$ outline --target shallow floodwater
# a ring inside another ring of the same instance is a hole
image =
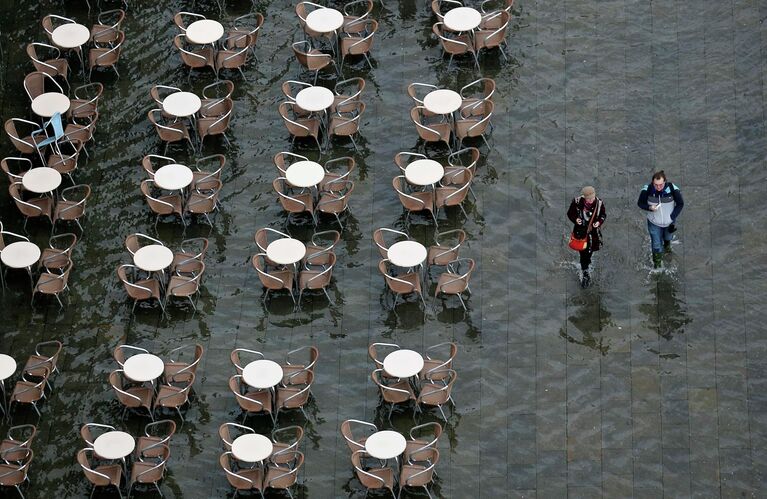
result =
[[[403,213],[391,187],[395,152],[418,148],[405,86],[413,80],[457,89],[477,77],[471,64],[461,60],[449,68],[431,34],[432,14],[425,0],[378,3],[373,16],[382,23],[373,50],[373,71],[358,60],[344,66],[345,77],[363,76],[367,83],[351,215],[346,220],[329,304],[322,294],[305,297],[300,313],[283,293],[262,304],[262,289],[248,259],[257,250],[252,237],[259,227],[283,228],[286,218],[272,193],[272,154],[292,148],[277,111],[281,81],[308,77],[293,58],[289,43],[300,36],[292,2],[257,2],[266,20],[246,81],[236,72],[230,148],[217,138],[207,141],[204,153],[225,153],[223,207],[212,228],[197,222],[183,233],[179,222],[161,221],[157,233],[139,189],[142,156],[163,150],[147,119],[152,84],[174,85],[199,91],[215,79],[210,71],[195,71],[189,80],[172,45],[174,12],[192,10],[228,23],[250,9],[250,2],[230,0],[224,15],[210,2],[132,2],[124,26],[127,37],[118,79],[108,70],[93,76],[106,85],[91,160],[81,163],[75,179],[93,188],[84,237],[75,250],[69,305],[61,312],[55,300],[39,299],[32,310],[27,276],[12,271],[2,302],[0,349],[22,362],[39,340],[60,339],[66,344],[51,394],[43,404],[26,497],[86,497],[91,490],[76,462],[79,426],[86,421],[119,425],[138,435],[147,419],[133,415],[123,422],[106,377],[116,366],[110,352],[123,342],[161,353],[183,344],[202,343],[206,352],[186,421],[171,444],[172,456],[162,490],[166,497],[226,497],[232,493],[218,464],[218,425],[241,416],[226,381],[233,372],[228,353],[235,347],[258,349],[277,361],[290,349],[313,343],[321,352],[308,417],[281,414],[279,425],[304,424],[306,460],[296,497],[363,497],[337,426],[346,418],[365,419],[389,427],[370,376],[367,344],[380,340],[419,350],[445,340],[458,343],[456,410],[449,413],[433,495],[437,497],[764,497],[767,493],[767,322],[762,307],[765,300],[765,76],[767,2],[530,1],[516,2],[507,64],[495,53],[482,57],[482,74],[497,80],[495,128],[483,155],[466,217],[456,210],[440,216],[439,231],[462,227],[470,237],[462,254],[478,261],[466,315],[456,300],[436,301],[426,315],[414,299],[390,311],[370,234],[379,226],[405,228]],[[170,317],[162,320],[157,306],[140,305],[133,314],[114,269],[130,260],[122,241],[130,232],[148,233],[176,247],[184,237],[206,236],[211,242],[198,313],[181,301],[169,305]],[[27,42],[44,41],[40,20],[47,12],[71,16],[86,25],[96,21],[83,2],[28,2],[0,1],[1,63],[0,118],[31,117],[21,79],[32,67],[23,51]],[[634,204],[640,188],[658,168],[682,188],[686,203],[666,272],[651,272],[645,220]],[[592,184],[606,204],[605,248],[596,255],[593,285],[585,291],[578,285],[577,255],[566,248],[566,207],[582,185]],[[5,230],[21,231],[22,220],[3,187],[0,197]],[[432,244],[435,227],[417,214],[408,228],[415,239]],[[31,240],[46,245],[50,227],[45,222],[29,221]],[[395,412],[391,425],[404,433],[413,425],[412,410]],[[352,145],[340,140],[326,158],[353,154]],[[308,238],[312,229],[299,219],[289,227],[297,237]],[[183,146],[172,146],[167,153],[183,163],[193,159]],[[32,410],[18,408],[12,422],[37,422]],[[258,432],[271,429],[264,417],[248,419]],[[317,157],[311,145],[298,143],[292,151]],[[71,86],[84,83],[76,63]],[[9,140],[2,139],[2,155],[13,154]],[[320,84],[332,87],[333,77],[323,73]],[[330,219],[322,219],[321,229],[336,228]]]

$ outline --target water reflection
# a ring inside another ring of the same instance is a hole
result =
[[[688,317],[684,300],[679,297],[678,282],[675,276],[666,272],[652,272],[649,284],[654,300],[650,303],[641,304],[638,308],[646,317],[645,324],[650,328],[657,331],[658,335],[667,340],[671,340],[676,334],[684,334],[686,325],[693,320]]]
[[[572,307],[576,312],[568,317],[568,328],[560,328],[559,335],[571,343],[577,344],[599,352],[602,356],[607,355],[610,348],[610,341],[601,335],[604,328],[614,325],[611,319],[611,314],[603,305],[602,294],[594,291],[577,294],[571,297],[568,303],[568,310]]]

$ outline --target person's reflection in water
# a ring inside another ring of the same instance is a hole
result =
[[[684,301],[677,298],[678,291],[677,286],[677,281],[673,275],[663,274],[651,274],[651,287],[656,299],[651,303],[639,305],[639,310],[647,316],[647,326],[657,331],[659,335],[667,340],[671,340],[675,334],[684,334],[686,325],[692,321],[686,314]]]
[[[575,310],[574,314],[568,317],[569,327],[561,329],[559,333],[561,337],[572,343],[580,345],[599,352],[604,356],[609,352],[610,342],[601,335],[604,327],[612,325],[611,314],[603,306],[601,293],[573,295],[569,308]],[[580,337],[574,332],[580,332]]]

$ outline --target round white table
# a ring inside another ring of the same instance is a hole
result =
[[[408,182],[414,185],[427,186],[437,183],[444,175],[444,168],[439,162],[429,159],[419,159],[408,164],[405,170],[405,176]]]
[[[462,99],[459,93],[448,89],[438,89],[427,94],[423,99],[424,107],[432,113],[444,115],[451,114],[459,109],[462,103]]]
[[[52,31],[51,38],[54,44],[60,48],[71,49],[77,48],[87,43],[90,38],[90,30],[86,26],[75,23],[68,23],[59,26]]]
[[[398,457],[405,451],[406,445],[406,439],[399,432],[388,430],[383,430],[370,435],[365,442],[365,449],[368,454],[375,458],[384,460]]]
[[[238,437],[232,442],[231,451],[235,458],[242,461],[253,463],[260,462],[270,456],[273,450],[273,445],[270,439],[264,435],[253,433],[248,433]]]
[[[321,182],[325,174],[324,168],[318,163],[311,161],[299,161],[290,165],[286,170],[285,177],[290,184],[296,187],[306,188],[315,186]]]
[[[300,90],[296,96],[296,102],[299,107],[310,112],[315,112],[324,111],[332,105],[335,97],[332,91],[324,87],[318,86],[311,86]]]
[[[306,246],[300,241],[293,238],[280,238],[268,244],[266,251],[267,257],[272,261],[280,265],[290,265],[299,262],[306,255]]]
[[[169,190],[182,190],[191,184],[193,179],[193,171],[188,167],[181,164],[169,164],[159,168],[155,173],[153,180],[158,187]]]
[[[425,261],[427,256],[427,250],[423,245],[415,241],[408,240],[397,242],[390,246],[387,252],[388,259],[395,265],[405,268],[409,268],[417,266]]]
[[[475,9],[470,7],[458,7],[450,10],[445,14],[443,20],[445,27],[453,31],[460,32],[472,31],[480,25],[482,18],[481,13]]]
[[[17,365],[16,361],[10,356],[6,354],[0,354],[0,382],[1,382],[9,378],[15,372]]]
[[[28,170],[22,177],[22,186],[27,190],[35,193],[42,194],[50,192],[59,187],[62,181],[61,174],[55,169],[48,167],[38,167]]]
[[[164,364],[161,358],[155,355],[147,353],[140,353],[130,357],[124,362],[123,369],[126,377],[134,381],[141,382],[153,381],[161,376],[164,370]]]
[[[0,261],[8,267],[16,269],[28,268],[36,263],[39,259],[41,255],[41,251],[39,247],[33,243],[25,241],[18,241],[8,245],[0,251]]]
[[[70,99],[62,93],[56,92],[47,92],[37,96],[32,100],[31,107],[33,112],[38,116],[51,118],[56,113],[64,114],[70,109]]]
[[[177,117],[188,117],[197,113],[201,106],[201,99],[194,93],[181,91],[169,95],[162,101],[163,111],[168,114]]]
[[[114,460],[121,459],[131,454],[135,448],[135,439],[129,434],[122,431],[110,431],[102,434],[94,440],[93,445],[94,452],[99,456],[105,459]]]
[[[165,246],[157,244],[144,246],[137,250],[133,256],[134,264],[142,270],[149,272],[155,272],[160,271],[170,266],[173,260],[173,252]]]
[[[407,349],[401,349],[390,353],[384,358],[383,365],[385,372],[392,376],[399,378],[409,378],[416,375],[423,369],[424,363],[423,357],[418,352]]]
[[[186,37],[190,42],[198,44],[210,44],[215,42],[221,38],[224,34],[224,27],[220,22],[213,20],[205,19],[192,22],[187,28],[186,33]]]
[[[280,365],[273,361],[264,359],[260,359],[249,363],[243,370],[242,375],[244,381],[251,387],[259,389],[268,389],[277,385],[283,379],[283,371]]]
[[[319,8],[309,13],[306,17],[306,25],[313,31],[320,33],[329,33],[334,32],[340,28],[343,24],[344,20],[343,14],[337,10],[330,8]]]

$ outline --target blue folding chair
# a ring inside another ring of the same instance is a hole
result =
[[[33,131],[31,135],[32,141],[35,145],[40,156],[42,163],[45,164],[45,158],[41,150],[52,144],[59,153],[57,144],[58,140],[64,136],[64,129],[60,113],[56,112],[47,122],[44,122],[41,129]],[[44,135],[46,138],[38,142],[35,138]],[[49,127],[52,129],[52,135],[49,135],[48,131]]]

